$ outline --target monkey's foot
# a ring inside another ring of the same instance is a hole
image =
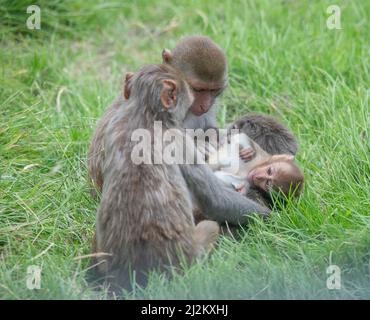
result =
[[[213,248],[213,247],[217,240],[219,236],[220,230],[220,228],[217,222],[208,220],[204,220],[202,221],[196,225],[194,235],[194,239],[199,246],[202,252],[206,252]]]

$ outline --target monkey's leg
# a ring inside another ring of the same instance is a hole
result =
[[[246,178],[241,177],[227,172],[221,171],[215,171],[214,173],[218,179],[219,179],[225,183],[226,185],[231,186],[235,189],[237,189],[246,184]]]
[[[217,222],[208,220],[204,220],[202,221],[196,225],[194,233],[194,240],[198,246],[199,252],[200,255],[207,252],[211,250],[215,244],[219,236],[220,230],[220,228]]]

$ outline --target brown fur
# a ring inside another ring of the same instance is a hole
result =
[[[103,181],[103,166],[105,158],[105,146],[104,139],[106,132],[107,127],[114,115],[118,113],[119,109],[124,107],[124,105],[128,103],[124,101],[121,96],[112,106],[108,109],[101,120],[99,121],[92,140],[90,144],[90,147],[88,155],[88,173],[93,187],[91,191],[93,196],[96,197],[96,189],[99,193],[102,191]]]
[[[184,76],[190,87],[194,89],[195,100],[185,119],[183,126],[184,128],[199,129],[205,129],[217,127],[216,114],[216,104],[217,98],[227,86],[228,82],[227,71],[227,59],[222,49],[208,37],[195,35],[186,37],[180,40],[173,50],[165,49],[162,53],[163,62],[172,66],[181,72]]]
[[[298,143],[296,139],[289,129],[272,117],[266,115],[255,113],[249,113],[231,124],[230,128],[240,130],[240,132],[244,133],[259,145],[264,150],[270,154],[290,154],[295,155],[298,150]]]
[[[123,287],[130,288],[130,271],[136,271],[136,281],[143,286],[146,282],[146,272],[153,270],[167,272],[169,265],[179,266],[181,254],[187,262],[193,261],[198,255],[211,247],[218,234],[218,224],[209,220],[195,226],[192,213],[193,209],[190,192],[178,166],[162,164],[150,165],[134,165],[130,156],[135,143],[130,141],[131,133],[138,128],[144,128],[152,131],[155,120],[162,121],[164,129],[180,127],[177,116],[182,114],[190,105],[191,101],[184,82],[179,74],[170,67],[163,65],[151,65],[143,68],[132,77],[131,96],[124,109],[115,104],[114,113],[102,120],[99,125],[100,134],[94,137],[94,143],[98,143],[102,146],[98,165],[94,160],[92,164],[101,170],[102,191],[101,202],[97,214],[96,251],[110,253],[110,256],[95,259],[99,264],[97,272],[104,276],[114,290]],[[173,112],[166,111],[160,103],[161,84],[164,79],[171,79],[178,84],[177,104]]]
[[[200,80],[205,83],[210,84],[217,85],[221,87],[225,86],[227,79],[227,60],[225,55],[221,48],[214,43],[211,39],[205,36],[188,36],[181,40],[172,51],[172,59],[169,59],[169,64],[180,70],[184,73],[187,80],[194,81]]]

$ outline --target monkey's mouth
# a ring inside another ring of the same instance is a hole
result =
[[[252,184],[254,184],[254,175],[253,171],[250,171],[248,175],[247,176],[247,181]]]
[[[210,108],[209,106],[208,108],[202,105],[197,104],[192,106],[191,107],[190,109],[191,111],[194,115],[199,116],[204,114],[208,112]]]
[[[191,110],[194,115],[199,116],[200,116],[207,112],[209,110],[205,111],[204,111],[200,109],[194,109],[196,110]]]

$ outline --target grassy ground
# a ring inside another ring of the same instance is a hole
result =
[[[210,36],[226,50],[230,68],[230,85],[221,101],[219,112],[219,126],[249,111],[266,112],[284,121],[299,138],[301,146],[297,157],[306,174],[307,182],[304,194],[300,201],[278,211],[265,223],[259,221],[244,230],[241,242],[222,238],[220,246],[209,260],[199,262],[171,281],[166,281],[158,275],[153,276],[147,289],[130,294],[128,298],[256,298],[260,299],[283,298],[370,298],[370,222],[369,113],[370,1],[335,1],[342,11],[341,30],[328,30],[326,9],[332,1],[178,1],[174,2],[120,1],[38,1],[41,8],[41,30],[28,30],[25,26],[27,1],[0,1],[0,177],[0,299],[73,299],[106,298],[105,292],[95,292],[88,287],[85,278],[88,260],[77,258],[88,253],[94,228],[97,203],[88,194],[86,159],[87,148],[97,120],[120,91],[124,71],[135,70],[144,63],[159,62],[162,48],[173,47],[181,36],[189,34],[205,34]],[[27,269],[31,264],[42,267],[41,290],[29,290],[26,285]],[[328,290],[326,269],[332,263],[341,268],[341,290]]]

